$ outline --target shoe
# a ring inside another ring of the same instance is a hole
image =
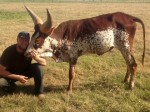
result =
[[[10,94],[15,92],[16,88],[16,86],[15,82],[12,82],[5,79],[4,78],[2,82],[1,80],[2,91],[5,93],[6,93]]]
[[[3,92],[6,93],[10,94],[15,92],[16,88],[11,86],[3,86],[2,89]]]
[[[45,99],[45,95],[42,93],[40,94],[37,95],[37,96],[40,101],[41,99],[41,101]]]
[[[4,78],[0,78],[0,86],[7,86],[8,85],[8,81]]]

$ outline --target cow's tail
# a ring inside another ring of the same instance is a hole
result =
[[[145,26],[142,20],[138,18],[134,17],[133,20],[136,22],[140,23],[142,25],[143,33],[143,50],[142,61],[142,65],[144,65],[145,51],[146,46],[145,43]]]

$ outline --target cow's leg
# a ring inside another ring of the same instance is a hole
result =
[[[127,50],[126,52],[125,48],[123,52],[122,50],[121,52],[127,64],[127,67],[130,67],[127,69],[127,73],[125,77],[125,81],[128,82],[129,80],[129,88],[132,89],[133,89],[135,80],[136,72],[137,65],[135,60],[132,54]],[[129,74],[131,73],[130,80],[129,78]]]
[[[135,60],[130,50],[130,46],[128,38],[128,34],[126,32],[122,31],[118,31],[118,35],[117,33],[115,40],[116,38],[115,43],[116,45],[118,49],[119,49],[123,56],[126,62],[127,66],[127,72],[125,78],[125,80],[123,81],[128,81],[129,79],[129,87],[131,90],[134,86],[136,71],[137,65]],[[131,76],[129,75],[131,72]],[[130,80],[129,78],[130,76]]]
[[[67,90],[71,93],[72,93],[73,83],[75,76],[75,66],[77,61],[78,60],[73,58],[70,60],[69,67],[69,82],[68,89]]]
[[[130,52],[133,56],[133,40],[135,35],[136,29],[136,25],[135,24],[132,26],[126,27],[126,30],[129,35],[128,39],[129,41],[130,48]],[[129,67],[127,63],[127,70],[126,75],[124,81],[125,83],[129,84],[130,80],[130,65]]]
[[[127,70],[126,75],[124,81],[125,83],[129,84],[130,72],[130,68],[127,63]]]
[[[136,75],[137,65],[137,64],[132,54],[131,56],[130,69],[131,75],[129,84],[129,88],[132,89],[133,89]]]

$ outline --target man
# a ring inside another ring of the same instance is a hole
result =
[[[46,60],[37,55],[36,51],[32,51],[30,54],[32,58],[28,58],[24,56],[24,53],[28,45],[29,45],[30,37],[29,33],[25,32],[20,32],[18,35],[17,40],[17,44],[12,45],[5,49],[0,59],[0,76],[6,79],[8,83],[8,85],[3,89],[7,92],[14,92],[15,88],[15,81],[20,81],[21,83],[25,83],[27,82],[29,78],[33,77],[34,79],[34,94],[38,96],[44,96],[43,93],[43,73],[42,66],[45,66],[46,64]],[[37,63],[32,64],[31,62],[33,58]]]

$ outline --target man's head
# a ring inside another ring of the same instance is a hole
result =
[[[17,37],[17,48],[20,52],[24,52],[28,46],[29,44],[30,38],[30,34],[27,32],[23,31],[19,33]]]

